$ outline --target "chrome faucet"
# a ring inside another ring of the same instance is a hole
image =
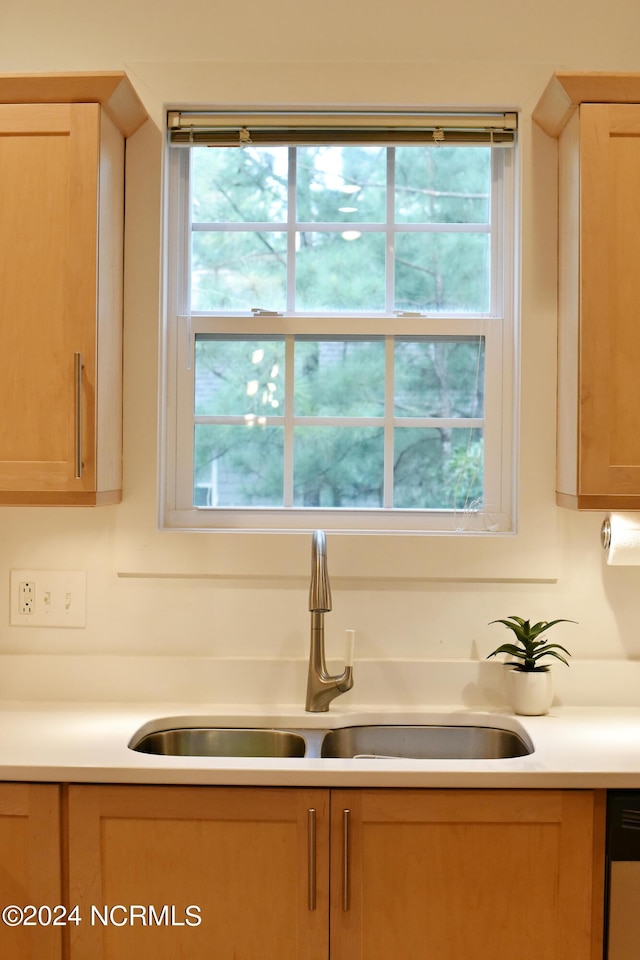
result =
[[[326,540],[324,532],[318,529],[313,533],[312,546],[312,566],[309,599],[309,608],[311,615],[310,653],[306,702],[305,709],[309,712],[328,712],[330,701],[353,687],[353,667],[351,662],[347,662],[342,674],[332,676],[327,673],[325,657],[324,626],[324,614],[331,611],[332,607],[331,593],[327,565]],[[347,661],[351,660],[351,654],[347,653]]]

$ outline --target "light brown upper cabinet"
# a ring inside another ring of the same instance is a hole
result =
[[[591,74],[559,73],[554,76],[534,112],[534,119],[549,135],[559,138],[559,299],[557,503],[580,509],[640,509],[640,88],[640,74]]]
[[[37,76],[0,75],[0,364],[0,504],[92,505],[119,502],[122,489],[122,308],[125,139],[146,120],[146,112],[123,73]]]

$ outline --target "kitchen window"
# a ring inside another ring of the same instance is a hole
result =
[[[452,116],[411,114],[208,114],[188,112],[169,113],[167,303],[164,331],[161,498],[162,525],[176,528],[274,530],[322,528],[359,531],[507,531],[513,529],[515,283],[514,114]]]

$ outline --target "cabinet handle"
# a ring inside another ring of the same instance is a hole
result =
[[[74,354],[74,475],[76,479],[81,479],[83,466],[82,457],[82,368],[83,370],[82,355],[79,351]]]
[[[344,809],[343,812],[343,876],[343,898],[342,908],[345,913],[350,910],[350,877],[349,873],[350,835],[350,809]]]
[[[313,912],[316,908],[316,809],[311,807],[308,811],[308,910]]]

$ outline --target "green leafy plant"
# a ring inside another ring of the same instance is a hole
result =
[[[571,656],[568,650],[560,644],[550,643],[547,637],[540,639],[543,633],[559,623],[576,621],[558,619],[551,621],[541,621],[532,625],[530,621],[511,615],[506,619],[495,620],[490,623],[502,623],[513,632],[516,642],[504,643],[488,655],[487,659],[495,656],[500,653],[505,653],[515,658],[517,662],[513,664],[514,669],[521,672],[539,672],[548,670],[550,665],[539,662],[546,657],[552,657],[561,661],[568,666],[568,662],[563,654]]]

